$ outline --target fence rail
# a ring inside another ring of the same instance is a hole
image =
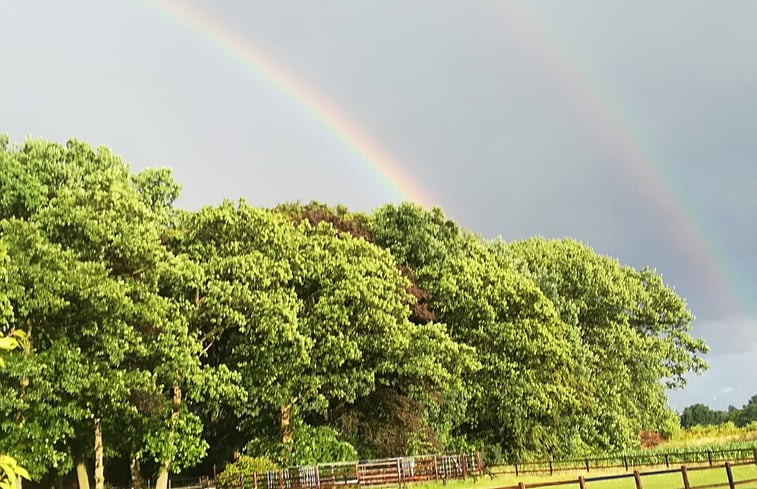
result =
[[[608,457],[567,459],[568,460],[546,460],[489,465],[486,472],[492,475],[508,475],[535,474],[571,471],[588,471],[600,469],[623,469],[627,471],[637,468],[660,466],[670,467],[676,465],[707,463],[711,467],[720,462],[753,460],[757,464],[757,445],[756,447],[717,450],[695,451],[678,451],[663,453],[654,453],[627,455],[620,455]]]
[[[586,489],[586,485],[591,482],[633,478],[636,489],[643,489],[643,478],[656,475],[680,473],[682,480],[682,489],[707,489],[722,488],[736,489],[740,485],[757,483],[757,478],[740,480],[735,480],[732,471],[732,467],[757,464],[757,459],[739,462],[726,462],[722,465],[709,465],[694,467],[688,467],[684,465],[676,469],[667,469],[642,472],[635,470],[631,473],[589,477],[580,476],[574,479],[525,484],[521,481],[518,485],[499,487],[495,489],[532,489],[561,486],[573,486],[578,485],[578,489]],[[694,471],[711,470],[715,468],[724,468],[727,481],[720,483],[692,486],[689,481],[688,473]]]
[[[306,466],[246,475],[239,478],[238,489],[330,489],[353,486],[403,485],[410,482],[441,481],[471,477],[475,479],[482,476],[544,474],[574,471],[588,472],[603,469],[623,469],[629,473],[583,479],[585,482],[599,480],[633,477],[633,473],[644,467],[666,467],[663,471],[658,470],[639,473],[640,476],[683,471],[683,478],[687,472],[726,466],[721,464],[726,461],[732,466],[757,464],[757,446],[748,448],[699,451],[683,451],[560,460],[545,460],[486,466],[479,452],[454,455],[431,455]],[[215,481],[208,478],[201,478],[195,482],[173,480],[173,488],[215,489]],[[546,487],[577,483],[578,479],[567,481],[551,481],[537,486]],[[703,487],[684,487],[684,489],[707,489]],[[690,464],[705,464],[701,467],[694,467]],[[755,481],[741,481],[736,484],[741,484]],[[538,487],[531,484],[524,487]],[[671,467],[680,465],[680,469]]]
[[[470,477],[477,478],[483,474],[484,469],[480,453],[470,453],[455,455],[433,455],[406,457],[346,463],[325,464],[258,473],[241,476],[238,488],[243,489],[327,489],[350,486],[402,485],[411,482],[457,479]]]

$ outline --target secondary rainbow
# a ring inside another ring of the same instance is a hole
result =
[[[416,183],[398,161],[375,142],[329,100],[256,47],[249,39],[231,30],[205,13],[183,2],[174,0],[141,0],[144,4],[199,36],[278,92],[283,93],[296,109],[305,113],[313,120],[317,122],[322,130],[351,152],[354,157],[370,169],[385,182],[386,186],[400,199],[412,201],[427,207],[438,203]]]
[[[619,105],[589,76],[590,70],[583,68],[578,58],[556,42],[552,41],[544,28],[544,22],[514,2],[495,3],[501,9],[502,19],[506,24],[506,33],[558,82],[567,102],[584,125],[596,134],[610,156],[609,161],[617,165],[633,182],[639,195],[648,201],[657,209],[669,228],[668,232],[677,242],[679,251],[686,256],[690,265],[699,271],[700,279],[709,282],[711,292],[718,297],[723,313],[734,318],[748,317],[747,302],[741,291],[738,275],[713,233],[708,233],[684,194],[666,168],[662,158],[653,157],[653,151],[642,140]]]

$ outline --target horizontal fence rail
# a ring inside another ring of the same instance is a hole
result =
[[[480,477],[484,471],[480,452],[455,455],[433,455],[406,457],[346,463],[323,464],[257,473],[241,476],[238,486],[241,489],[325,489],[352,486],[400,485],[412,482],[472,478]]]
[[[590,457],[562,460],[549,460],[518,462],[503,464],[487,465],[486,472],[491,475],[507,475],[538,474],[573,471],[587,471],[605,469],[622,469],[629,471],[638,468],[660,466],[672,467],[678,465],[705,463],[710,466],[727,461],[742,461],[751,460],[757,463],[757,446],[755,447],[699,451],[673,451],[665,453],[652,453],[590,458]]]
[[[549,487],[566,486],[578,487],[578,489],[585,489],[589,483],[593,482],[633,478],[636,489],[643,489],[644,477],[677,473],[681,474],[681,486],[673,486],[669,489],[706,489],[723,488],[736,489],[740,486],[757,483],[757,478],[738,480],[734,479],[732,467],[757,464],[757,459],[739,462],[726,462],[721,465],[708,465],[693,467],[682,466],[675,469],[667,469],[642,472],[635,470],[631,473],[589,477],[580,476],[574,479],[570,479],[526,484],[521,481],[518,485],[499,487],[495,489],[533,489]],[[725,469],[723,482],[696,486],[690,484],[688,474],[693,471],[712,470],[718,468]]]
[[[411,482],[444,481],[470,477],[476,479],[480,476],[546,474],[565,472],[622,469],[628,473],[623,474],[584,478],[584,482],[633,477],[635,471],[641,476],[678,472],[685,478],[688,472],[726,466],[721,464],[728,462],[731,467],[740,465],[757,464],[757,446],[745,448],[698,451],[680,451],[587,458],[517,462],[506,464],[486,465],[479,452],[454,455],[428,455],[353,462],[321,464],[243,475],[233,489],[326,489],[353,486],[403,485]],[[216,481],[210,478],[195,478],[193,483],[172,478],[173,488],[216,489]],[[579,478],[566,481],[552,481],[539,485],[529,484],[524,487],[545,487],[578,483]],[[640,472],[638,468],[665,467],[665,470]],[[708,488],[684,485],[683,489],[704,489]],[[734,482],[741,484],[757,482],[750,480]],[[728,487],[728,483],[716,486]]]

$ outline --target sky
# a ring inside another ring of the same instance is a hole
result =
[[[633,267],[653,266],[686,301],[696,317],[692,333],[708,341],[710,370],[692,378],[685,390],[669,393],[676,410],[699,401],[718,409],[742,405],[757,392],[757,217],[757,58],[756,1],[570,1],[326,0],[322,1],[76,0],[65,1],[0,0],[0,132],[19,142],[30,136],[63,142],[71,138],[109,147],[137,169],[170,166],[184,189],[179,205],[190,210],[241,197],[256,205],[316,200],[365,212],[384,203],[410,200],[441,208],[464,227],[487,238],[573,237]]]

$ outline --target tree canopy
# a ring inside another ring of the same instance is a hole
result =
[[[654,269],[634,270],[575,241],[535,238],[512,243],[485,240],[448,219],[440,209],[427,210],[409,203],[384,205],[367,214],[316,203],[288,203],[269,210],[230,200],[189,212],[174,207],[180,188],[166,168],[136,172],[110,151],[73,140],[65,145],[35,140],[11,146],[4,138],[0,150],[0,332],[24,331],[27,346],[5,354],[0,377],[0,452],[14,456],[34,479],[62,477],[75,469],[84,489],[93,457],[97,489],[104,486],[103,464],[127,464],[134,488],[148,474],[165,487],[169,472],[229,463],[241,454],[291,464],[476,448],[495,458],[565,456],[638,446],[640,431],[669,432],[678,422],[665,397],[665,388],[682,388],[685,374],[705,370],[706,345],[689,333],[693,316],[684,302]],[[737,419],[753,419],[754,398]],[[702,418],[693,407],[685,412],[686,419]]]

